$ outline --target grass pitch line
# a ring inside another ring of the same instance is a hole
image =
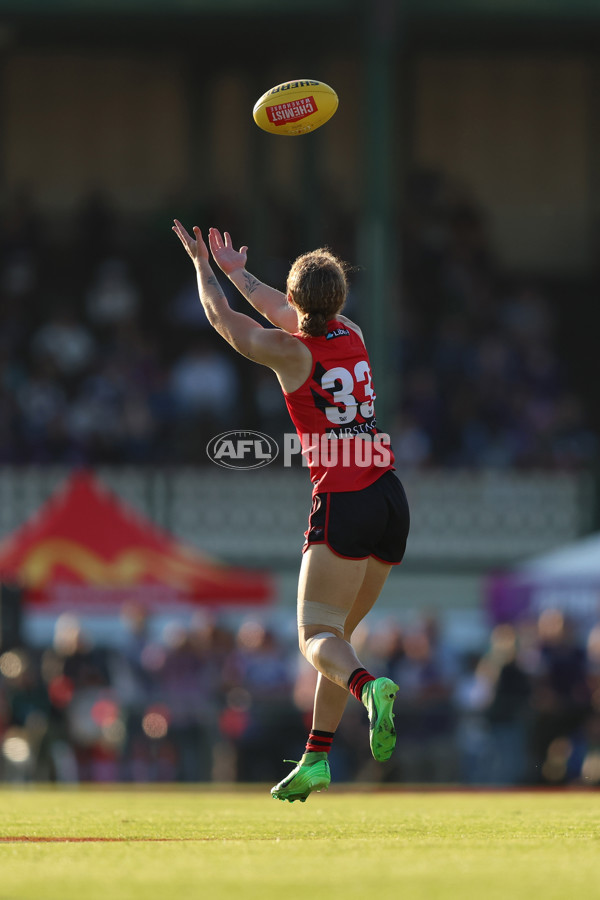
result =
[[[61,836],[35,836],[19,835],[17,836],[0,836],[0,844],[17,843],[93,843],[97,842],[120,843],[130,843],[134,842],[141,843],[155,842],[170,843],[177,843],[204,842],[214,840],[213,838],[178,838],[174,837],[168,838],[138,837],[89,837],[75,836],[71,837]]]

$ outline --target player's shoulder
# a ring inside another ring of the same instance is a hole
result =
[[[297,352],[301,354],[306,351],[297,335],[289,332],[282,328],[278,327],[266,328],[263,329],[262,339],[264,343],[269,345],[279,351],[284,353],[291,352]]]
[[[255,358],[260,362],[264,362],[268,365],[280,361],[284,363],[295,360],[299,360],[311,354],[298,338],[281,328],[262,328],[253,333],[253,348],[259,355]]]
[[[359,326],[347,317],[341,314],[336,316],[336,320],[341,322],[356,333],[361,339],[364,344],[364,337],[362,331]]]

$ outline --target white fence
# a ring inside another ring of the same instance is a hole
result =
[[[559,545],[589,531],[592,526],[594,483],[590,475],[550,473],[454,472],[414,472],[405,476],[404,482],[411,508],[412,525],[406,564],[411,565],[482,568],[501,565]],[[249,472],[213,468],[172,470],[111,468],[97,470],[98,477],[123,500],[161,526],[206,552],[228,561],[285,568],[298,562],[310,505],[310,484],[306,470],[265,469]],[[22,469],[4,468],[0,470],[0,538],[8,534],[24,522],[70,473],[64,469]]]

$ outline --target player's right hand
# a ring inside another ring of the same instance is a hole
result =
[[[198,226],[194,226],[193,231],[195,237],[191,236],[179,220],[174,219],[174,224],[171,229],[176,233],[185,249],[196,266],[202,261],[208,261],[209,258],[208,251],[200,230]]]
[[[222,271],[228,276],[237,270],[245,267],[247,258],[247,246],[242,246],[239,251],[235,250],[229,233],[225,231],[223,238],[218,229],[211,227],[209,231],[209,244],[211,252],[215,261]]]

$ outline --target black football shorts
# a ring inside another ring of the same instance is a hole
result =
[[[388,470],[370,486],[359,491],[322,493],[314,496],[303,548],[304,553],[311,545],[325,543],[337,556],[353,559],[362,559],[372,556],[384,563],[396,565],[403,561],[410,524],[409,506],[402,484],[393,471]]]

